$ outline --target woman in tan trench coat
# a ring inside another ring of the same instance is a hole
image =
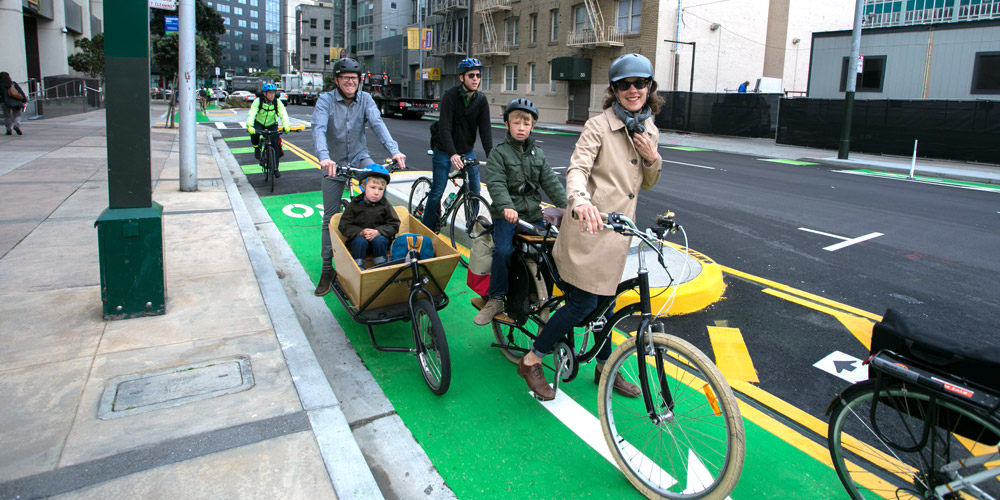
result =
[[[540,364],[543,357],[552,352],[554,345],[595,309],[601,296],[613,296],[621,279],[630,243],[629,238],[603,229],[599,213],[620,212],[633,219],[640,189],[649,189],[659,180],[662,161],[657,150],[658,132],[653,119],[663,102],[656,92],[651,61],[639,54],[625,54],[614,61],[609,68],[610,85],[605,95],[603,113],[588,120],[574,150],[566,176],[567,208],[574,217],[564,217],[554,249],[554,257],[561,277],[569,285],[565,291],[568,297],[564,306],[558,309],[533,343],[532,350],[521,359],[517,371],[539,398],[545,400],[553,399],[555,394],[544,378]],[[640,390],[617,374],[614,389],[625,396],[638,397]],[[600,370],[612,351],[609,342],[597,356],[598,364],[594,382],[599,382]]]

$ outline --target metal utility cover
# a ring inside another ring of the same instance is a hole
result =
[[[105,388],[99,407],[98,418],[109,419],[171,407],[246,390],[255,385],[249,358],[245,356],[236,356],[231,358],[210,361],[153,372],[123,376],[111,380]]]

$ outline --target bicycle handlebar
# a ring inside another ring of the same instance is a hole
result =
[[[354,178],[365,172],[368,168],[358,168],[354,166],[337,164],[336,169],[336,176]],[[394,159],[387,159],[382,165],[390,174],[402,170],[398,162]]]

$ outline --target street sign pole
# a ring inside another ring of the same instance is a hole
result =
[[[105,320],[165,314],[165,288],[162,233],[162,207],[151,199],[151,161],[148,82],[149,76],[149,12],[146,3],[129,0],[106,0],[105,5],[105,52],[108,189],[109,205],[97,219],[102,307]]]
[[[197,191],[196,125],[197,126],[195,111],[194,86],[197,76],[195,64],[195,0],[180,0],[179,17],[179,65],[178,72],[180,83],[180,110],[179,114],[180,124],[179,138],[180,142],[180,191]]]
[[[863,5],[864,0],[856,0],[856,8],[852,35],[851,52],[844,78],[846,78],[845,87],[845,109],[839,146],[838,158],[847,160],[849,156],[850,138],[856,87],[857,74],[861,72],[854,69],[859,59],[862,23]]]

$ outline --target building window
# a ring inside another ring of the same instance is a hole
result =
[[[328,37],[324,37],[324,47],[330,47],[330,38]]]
[[[550,11],[550,41],[554,42],[558,41],[559,10],[557,9]]]
[[[316,29],[317,25],[317,21],[315,18],[311,18],[309,21],[310,27],[312,29]]]
[[[316,47],[317,45],[317,37],[313,36],[311,36],[309,40],[310,46],[312,47]]]
[[[536,13],[530,14],[530,44],[535,45],[537,42],[537,25],[538,17]]]
[[[238,61],[241,62],[247,62],[247,55],[243,54],[239,54],[238,57]]]
[[[230,18],[228,17],[222,17],[224,27],[225,26],[229,26],[230,24]]]
[[[641,0],[619,0],[617,8],[617,31],[620,33],[637,33],[640,31],[641,17]]]
[[[553,76],[553,67],[551,63],[549,63],[549,92],[554,93],[556,92],[556,81]]]
[[[504,68],[504,91],[516,92],[517,90],[518,67],[515,65],[506,65]]]
[[[971,94],[1000,94],[1000,52],[976,52],[973,74]]]
[[[573,31],[577,34],[592,30],[592,26],[591,21],[587,13],[587,8],[585,4],[574,6],[573,11],[573,19],[574,27]]]
[[[324,20],[324,30],[330,30],[331,26],[331,20],[327,19],[328,20]]]
[[[216,7],[217,12],[222,13],[229,13],[230,11],[230,5],[220,4]]]
[[[238,27],[245,28],[247,27],[247,21],[244,19],[239,19],[238,22]]]
[[[239,7],[233,7],[233,13],[236,15],[243,15],[243,8]]]
[[[250,12],[250,17],[253,18],[259,18],[259,12],[256,10],[251,9]]]
[[[492,82],[492,67],[484,66],[482,69],[482,77],[481,81],[480,90],[487,91],[491,90]]]
[[[258,0],[250,0],[250,5],[253,7],[258,7]]]
[[[886,60],[885,54],[878,56],[865,56],[863,63],[863,72],[856,75],[856,92],[882,92],[885,74]],[[850,57],[844,57],[842,63],[842,69],[840,82],[840,92],[846,92],[846,79],[849,69],[852,73],[856,71],[856,64],[848,64]]]
[[[536,68],[535,63],[529,63],[528,67],[529,69],[529,73],[528,92],[535,92]]]
[[[519,18],[512,18],[505,21],[505,41],[507,45],[514,46],[518,45],[519,31]]]
[[[253,52],[259,52],[259,44],[251,44],[250,47],[250,51]]]
[[[232,32],[234,38],[241,39],[243,38],[243,32],[238,30]]]
[[[251,21],[250,24],[250,28],[253,30],[258,30],[259,28],[259,24],[255,21]]]
[[[243,50],[244,45],[240,42],[235,42],[233,45],[233,50],[238,51]]]
[[[258,41],[259,40],[258,33],[254,32],[251,32],[250,35],[250,39],[254,41]]]

